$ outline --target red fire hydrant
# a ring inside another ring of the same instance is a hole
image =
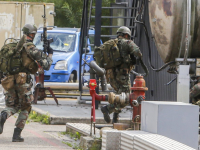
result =
[[[133,108],[133,117],[132,119],[134,123],[138,123],[137,129],[139,128],[139,124],[141,120],[140,115],[141,117],[141,100],[142,102],[145,98],[145,91],[149,90],[148,89],[146,86],[145,79],[144,81],[143,76],[136,76],[136,78],[133,83],[133,87],[131,87],[132,92],[133,91],[130,95],[129,100],[130,100],[130,104]]]
[[[89,85],[90,91],[90,95],[92,96],[92,100],[91,115],[91,122],[95,122],[95,100],[103,101],[107,101],[108,100],[108,96],[106,95],[100,95],[96,94],[96,93],[95,89],[97,85],[96,80],[97,79],[90,79]]]
[[[106,95],[100,95],[96,94],[95,88],[97,87],[96,79],[90,79],[89,85],[90,91],[90,95],[92,96],[92,100],[91,113],[91,127],[90,134],[92,137],[92,122],[94,125],[94,135],[95,133],[95,100],[103,101],[107,101],[108,100],[108,96]]]
[[[145,79],[144,81],[143,76],[136,76],[136,79],[134,80],[133,87],[131,87],[131,91],[133,91],[129,96],[128,92],[127,94],[123,93],[119,95],[115,95],[115,94],[111,92],[109,95],[110,96],[104,95],[97,95],[95,89],[97,85],[95,79],[90,79],[89,87],[90,89],[90,94],[92,97],[91,117],[91,123],[94,123],[95,125],[95,100],[104,101],[109,101],[109,103],[126,103],[126,99],[130,104],[133,108],[133,116],[132,120],[134,124],[134,128],[135,130],[139,130],[139,125],[141,120],[140,115],[141,117],[141,100],[142,102],[145,98],[145,91],[149,90],[148,89],[146,86]]]

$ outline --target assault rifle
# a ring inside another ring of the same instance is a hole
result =
[[[34,99],[33,103],[37,104],[37,100],[43,100],[47,97],[46,96],[45,90],[48,90],[51,94],[58,106],[58,101],[50,87],[44,87],[44,71],[41,66],[40,66],[37,73],[35,75],[36,84],[35,88]],[[43,51],[44,53],[48,52],[48,51],[50,47],[50,43],[54,42],[53,41],[52,37],[51,39],[47,39],[47,34],[46,19],[46,15],[45,8],[46,4],[44,4],[44,15],[42,16],[44,21],[43,34],[41,34],[41,41],[43,41],[43,47],[44,47]]]
[[[44,4],[44,15],[42,16],[43,18],[44,23],[43,30],[43,34],[41,34],[41,41],[43,41],[43,48],[44,46],[43,52],[46,53],[50,46],[50,43],[54,42],[53,41],[53,39],[52,38],[48,39],[47,38],[47,34],[46,19],[47,19],[46,16],[46,11],[45,10],[46,4]]]

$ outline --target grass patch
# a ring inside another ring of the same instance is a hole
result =
[[[61,135],[66,135],[68,133],[64,132],[60,132]]]
[[[70,147],[74,146],[71,144],[72,143],[62,141],[62,143],[63,143],[69,146]]]
[[[82,150],[84,149],[80,148],[78,139],[79,140],[80,140],[81,134],[78,132],[74,132],[68,131],[66,132],[60,132],[61,135],[65,135],[69,137],[74,140],[74,141],[70,143],[68,142],[63,141],[62,143],[63,143],[73,148],[74,149],[78,150]]]
[[[69,132],[65,132],[64,134],[68,134],[70,137],[70,138],[75,140],[76,142],[79,138],[80,141],[81,134],[78,132],[74,132],[76,133],[72,132],[68,131]],[[61,132],[61,134],[62,134],[62,133]]]
[[[50,124],[50,117],[49,113],[44,114],[46,115],[41,115],[34,111],[31,111],[30,115],[29,113],[29,117],[26,123],[29,123],[31,119],[32,120],[35,122],[40,122],[44,124]]]
[[[77,143],[73,143],[73,144],[68,142],[62,141],[62,143],[68,145],[68,146],[74,148],[72,149],[80,150],[84,150],[82,149],[81,149]]]
[[[90,150],[101,150],[101,144],[99,142],[101,141],[98,141],[102,139],[101,138],[97,138],[95,139],[94,140],[94,141],[92,145],[89,149]]]

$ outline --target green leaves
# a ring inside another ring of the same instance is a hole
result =
[[[44,114],[46,115],[41,115],[34,111],[30,111],[32,112],[29,114],[28,122],[26,123],[29,123],[31,119],[32,120],[35,122],[41,122],[45,124],[50,124],[50,117],[49,113]]]
[[[81,26],[82,13],[83,5],[84,0],[12,0],[12,1],[25,2],[29,2],[54,3],[55,5],[55,9],[56,15],[54,19],[54,25],[60,27],[73,27],[80,28]],[[110,7],[110,4],[115,2],[115,0],[102,0],[102,7]],[[102,16],[110,16],[110,9],[102,9]],[[101,20],[102,25],[110,25],[110,19],[102,19],[102,22]],[[105,35],[109,33],[110,29],[102,28],[102,34],[106,34]],[[91,25],[94,25],[95,19],[91,19]],[[95,16],[95,9],[92,9],[92,15]],[[93,6],[95,6],[95,1],[97,0],[93,0]],[[10,1],[11,0],[4,0],[6,1]],[[89,0],[89,4],[90,6],[90,2]],[[40,17],[39,15],[38,17]],[[89,10],[88,11],[89,13]]]
[[[82,0],[70,1],[69,0],[63,4],[62,8],[66,18],[64,19],[68,20],[67,25],[68,23],[67,27],[80,27],[81,22],[82,14],[83,1]]]

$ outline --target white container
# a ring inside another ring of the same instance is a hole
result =
[[[171,102],[149,101],[144,101],[143,103],[142,101],[141,118],[141,130],[144,131],[157,134],[162,135],[182,143],[191,147],[195,149],[198,149],[198,136],[199,114],[199,107],[197,106],[184,103],[180,102]]]

